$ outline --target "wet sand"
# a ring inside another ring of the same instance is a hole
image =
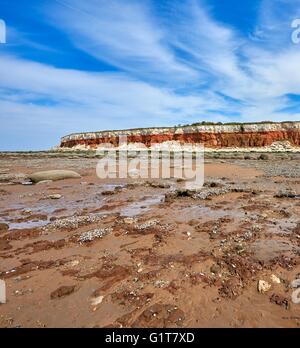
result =
[[[82,178],[30,185],[25,185],[10,179],[0,181],[0,279],[5,280],[7,289],[7,304],[0,304],[0,327],[300,327],[300,305],[292,302],[292,281],[300,277],[300,199],[276,196],[279,191],[294,191],[300,194],[300,180],[298,176],[273,176],[269,174],[275,167],[277,174],[283,163],[279,160],[275,161],[211,159],[205,164],[205,190],[215,190],[230,187],[226,192],[210,196],[206,199],[196,199],[187,195],[175,195],[176,190],[184,190],[184,182],[173,179],[158,180],[120,179],[99,180],[95,171],[97,159],[70,157],[42,157],[18,155],[12,156],[7,155],[0,158],[0,175],[28,174],[35,171],[53,169],[72,169],[81,174]],[[263,294],[257,290],[259,279],[268,282],[271,288]],[[300,167],[300,159],[293,161],[293,167]],[[280,283],[272,282],[272,274],[279,278]],[[54,194],[62,195],[59,199],[48,198]],[[8,224],[9,230],[5,229],[1,223]]]

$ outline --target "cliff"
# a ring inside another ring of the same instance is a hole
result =
[[[66,136],[61,139],[61,148],[69,148],[80,147],[90,149],[94,149],[104,143],[109,143],[118,146],[119,142],[119,137],[126,134],[128,143],[142,143],[149,147],[154,144],[169,141],[183,143],[202,143],[208,148],[218,149],[225,148],[249,148],[266,147],[271,145],[275,142],[280,142],[285,141],[296,147],[300,146],[300,122],[282,122],[280,123],[266,122],[260,123],[222,124],[207,124],[191,125],[179,127],[159,128],[149,128],[109,131],[105,131],[73,134]]]

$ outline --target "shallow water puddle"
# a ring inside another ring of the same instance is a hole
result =
[[[143,201],[135,202],[126,207],[122,209],[121,208],[120,214],[121,216],[132,217],[146,212],[150,210],[152,206],[156,205],[162,202],[164,197],[164,195],[158,195],[153,197],[147,198]]]
[[[223,217],[228,216],[236,218],[237,217],[241,218],[245,215],[237,211],[231,209],[229,210],[215,209],[211,207],[202,205],[194,205],[189,207],[184,208],[181,210],[182,214],[178,217],[177,221],[187,222],[193,219],[205,218],[212,219],[217,219]]]
[[[28,221],[24,222],[5,222],[8,223],[9,227],[10,230],[17,229],[31,229],[35,228],[42,227],[48,224],[50,222],[48,219],[46,220]]]

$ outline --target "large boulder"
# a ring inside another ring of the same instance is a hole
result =
[[[29,179],[33,182],[36,183],[42,181],[48,180],[52,180],[54,181],[67,179],[80,178],[80,174],[70,170],[48,170],[50,171],[46,171],[36,172],[29,175]]]

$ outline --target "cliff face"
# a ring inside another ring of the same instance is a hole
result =
[[[168,141],[176,141],[180,143],[201,143],[210,148],[219,148],[236,147],[240,148],[255,147],[263,147],[268,146],[277,141],[289,141],[292,146],[300,146],[300,122],[286,122],[284,123],[261,123],[230,125],[231,124],[217,125],[207,125],[161,128],[155,128],[135,129],[119,131],[109,131],[86,133],[79,133],[66,136],[61,139],[61,148],[71,148],[79,145],[93,149],[104,143],[109,143],[118,146],[119,142],[119,137],[126,134],[128,143],[142,143],[149,147],[154,144],[161,143]]]

